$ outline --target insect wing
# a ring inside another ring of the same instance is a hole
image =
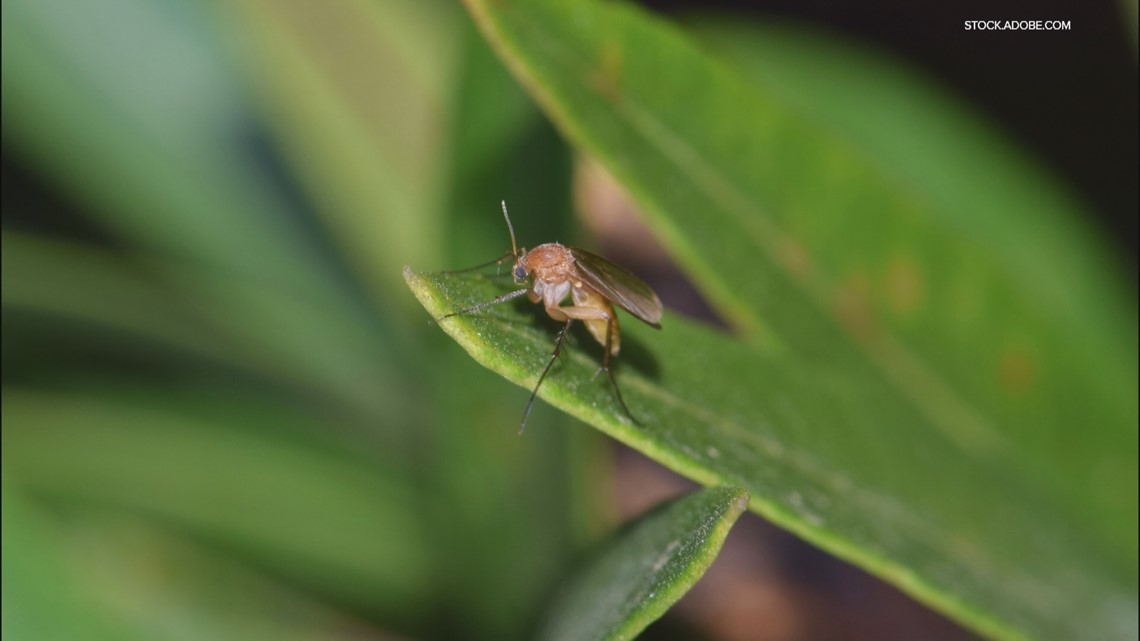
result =
[[[627,270],[598,255],[576,247],[568,248],[575,259],[577,269],[583,281],[614,303],[648,324],[657,327],[662,316],[662,304],[655,292],[641,279]]]

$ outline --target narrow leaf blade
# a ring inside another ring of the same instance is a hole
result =
[[[748,494],[741,488],[717,487],[692,494],[653,511],[636,522],[594,560],[559,599],[538,638],[544,641],[589,641],[633,638],[683,596],[711,565],[731,527],[747,506]]]

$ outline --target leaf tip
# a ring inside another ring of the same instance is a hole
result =
[[[422,275],[413,271],[410,265],[404,265],[402,273],[406,284],[421,301],[424,302],[423,296],[421,294],[424,288],[424,279]]]
[[[750,500],[750,494],[745,488],[736,488],[736,495],[732,503],[732,509],[738,515],[746,511],[748,508]]]

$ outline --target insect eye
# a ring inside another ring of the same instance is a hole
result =
[[[527,276],[527,272],[525,268],[521,265],[516,265],[514,269],[513,273],[515,280],[524,280]]]

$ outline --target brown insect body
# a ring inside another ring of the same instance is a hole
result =
[[[512,252],[486,265],[499,264],[511,257],[515,259],[512,269],[513,280],[518,284],[529,279],[529,286],[504,294],[486,302],[440,317],[437,321],[453,316],[472,312],[524,295],[533,303],[541,303],[549,317],[564,323],[553,352],[534,389],[526,407],[520,427],[520,434],[524,428],[538,390],[560,353],[571,323],[575,320],[583,321],[590,333],[604,348],[602,364],[598,371],[607,373],[619,402],[626,415],[636,422],[625,403],[608,362],[620,352],[621,332],[614,308],[615,304],[657,329],[662,316],[662,304],[652,289],[634,274],[600,256],[579,248],[553,243],[540,245],[529,251],[518,248],[504,201],[503,212],[511,235]],[[562,305],[569,293],[573,304]]]
[[[581,320],[598,343],[608,347],[610,356],[617,356],[620,351],[620,325],[610,301],[584,281],[576,266],[576,260],[571,250],[557,243],[549,243],[536,247],[517,260],[515,268],[520,268],[531,276],[533,284],[526,297],[534,303],[542,302],[548,315],[555,320],[566,322],[572,319]],[[569,293],[574,304],[570,306],[561,306]]]

